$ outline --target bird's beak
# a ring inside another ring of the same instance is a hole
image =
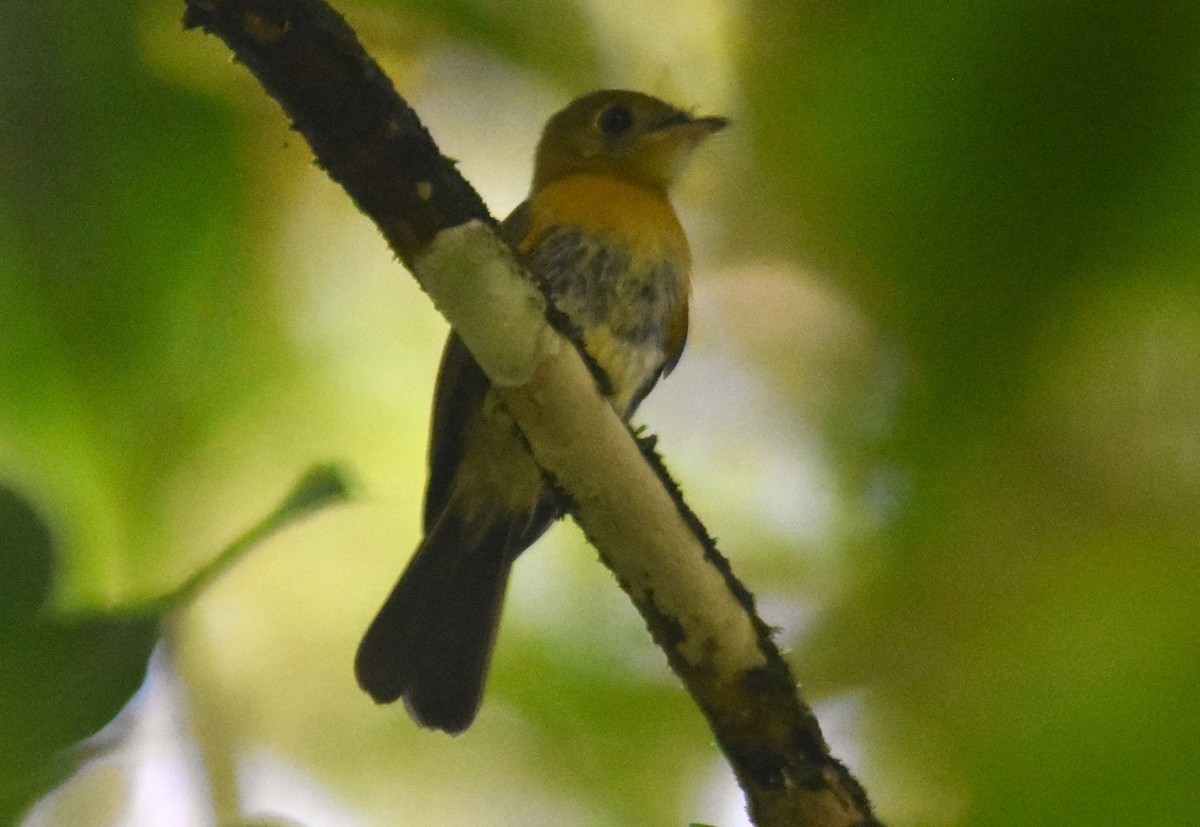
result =
[[[692,153],[704,139],[727,126],[728,120],[719,116],[694,117],[683,112],[679,112],[645,135],[638,152],[645,179],[656,181],[665,188],[677,178]]]
[[[705,117],[695,118],[691,120],[693,127],[707,135],[717,132],[725,128],[729,123],[728,119],[718,116],[707,116]]]
[[[729,122],[725,117],[716,116],[694,117],[685,113],[681,112],[658,127],[654,132],[665,136],[670,136],[683,142],[694,144],[707,137],[725,128]]]

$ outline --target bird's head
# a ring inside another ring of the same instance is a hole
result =
[[[726,126],[727,120],[720,117],[697,117],[646,94],[619,90],[603,90],[590,93],[573,101],[548,121],[537,149],[533,187],[534,191],[557,180],[580,173],[607,174],[662,191],[672,183],[693,151],[703,139]]]

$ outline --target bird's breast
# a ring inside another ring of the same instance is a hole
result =
[[[530,270],[541,279],[554,303],[581,332],[586,349],[612,382],[614,406],[623,416],[677,356],[685,334],[690,262],[686,240],[671,205],[663,197],[637,186],[589,176],[578,176],[546,187],[531,201],[531,223],[521,247]]]

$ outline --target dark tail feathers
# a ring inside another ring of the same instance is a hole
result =
[[[445,512],[418,549],[360,643],[354,664],[359,685],[381,704],[403,698],[411,715],[420,725],[456,734],[468,728],[479,709],[512,560],[523,546],[512,549],[514,520],[496,520],[482,526],[468,526],[454,514]]]

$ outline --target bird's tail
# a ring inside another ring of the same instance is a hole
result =
[[[447,509],[428,533],[362,639],[356,655],[355,668],[358,684],[380,704],[403,698],[412,717],[421,725],[455,734],[469,727],[479,708],[512,561],[523,546],[516,545],[529,519],[492,519],[478,523],[465,521]]]

